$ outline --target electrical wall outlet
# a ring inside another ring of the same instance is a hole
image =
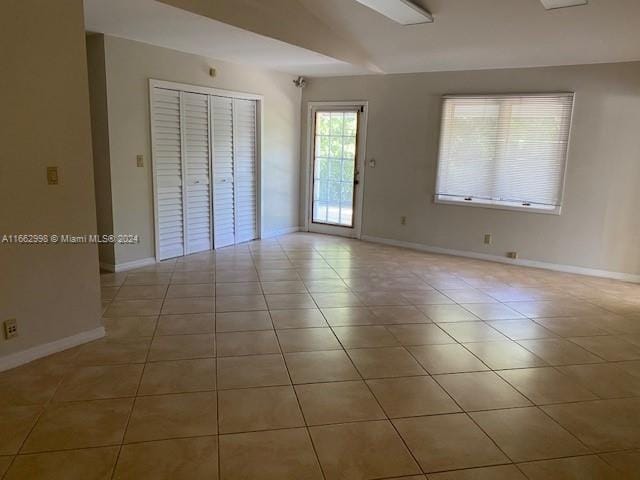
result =
[[[143,167],[144,165],[144,156],[140,154],[136,156],[137,167]]]
[[[3,322],[4,332],[5,339],[10,339],[15,337],[18,336],[17,325],[17,319],[13,318],[12,319],[8,319]]]
[[[492,243],[492,235],[490,234],[485,234],[484,237],[484,244],[489,245],[493,244]]]
[[[407,221],[407,217],[405,216],[401,216],[400,219],[400,224],[402,225],[406,225]]]
[[[511,259],[517,259],[518,257],[518,253],[514,251],[510,251],[512,252],[507,252],[507,257]]]

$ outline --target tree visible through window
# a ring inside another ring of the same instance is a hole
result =
[[[351,227],[353,223],[353,195],[356,152],[357,112],[351,111],[335,111],[331,112],[321,111],[316,113],[315,124],[315,144],[313,198],[313,221],[317,223],[325,223]]]

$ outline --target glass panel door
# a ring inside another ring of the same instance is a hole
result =
[[[316,111],[314,136],[312,222],[316,224],[330,225],[350,228],[354,228],[354,220],[355,188],[357,181],[356,157],[357,153],[358,111]]]

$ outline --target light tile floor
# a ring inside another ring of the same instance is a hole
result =
[[[424,253],[320,235],[294,234],[282,237],[184,257],[134,271],[102,275],[104,322],[108,337],[0,374],[0,476],[4,479],[296,479],[455,479],[640,478],[640,285]]]

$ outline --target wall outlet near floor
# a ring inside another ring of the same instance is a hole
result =
[[[489,245],[493,244],[492,243],[492,234],[484,234],[484,244]]]
[[[13,318],[12,319],[8,319],[3,322],[5,340],[6,339],[8,340],[17,336],[18,336],[17,325],[17,319]]]
[[[407,221],[407,217],[405,216],[401,216],[400,219],[400,224],[402,225],[406,225]]]
[[[144,156],[140,154],[136,156],[136,159],[137,167],[143,167],[144,165]]]
[[[512,252],[507,252],[507,257],[511,259],[517,259],[518,257],[518,253],[514,251],[510,251]]]

